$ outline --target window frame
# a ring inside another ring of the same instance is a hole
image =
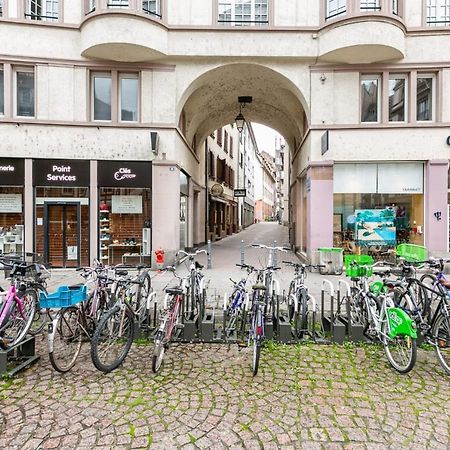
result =
[[[140,123],[140,78],[138,73],[134,72],[119,72],[118,75],[118,116],[117,118],[119,123]],[[121,81],[124,79],[133,79],[137,81],[136,86],[137,89],[136,94],[136,116],[137,116],[136,120],[122,120],[122,88]]]
[[[370,124],[380,124],[382,121],[382,101],[383,79],[382,74],[376,74],[362,73],[360,74],[359,93],[360,100],[359,115],[360,123],[365,125]],[[370,81],[373,80],[377,80],[377,121],[362,121],[362,96],[361,94],[363,81]]]
[[[33,22],[46,23],[58,23],[62,22],[62,18],[64,7],[63,0],[50,0],[54,3],[57,2],[58,6],[58,12],[56,17],[48,16],[47,5],[47,0],[41,0],[42,4],[41,8],[44,12],[40,15],[35,15],[31,13],[31,1],[37,1],[35,0],[25,0],[24,3],[23,16],[25,20]]]
[[[238,29],[250,27],[265,27],[271,25],[273,16],[271,8],[273,0],[250,0],[250,20],[246,21],[244,20],[238,21],[236,18],[236,5],[243,5],[240,0],[215,0],[216,12],[215,21],[220,26],[236,28]],[[256,21],[256,3],[260,3],[264,1],[267,1],[267,20],[263,21]],[[230,19],[224,20],[220,18],[221,14],[221,7],[224,3],[229,4],[230,9],[230,13],[225,16],[230,16]],[[243,17],[244,13],[241,14]]]
[[[24,119],[36,119],[37,115],[37,103],[36,80],[36,71],[34,66],[16,66],[12,68],[13,90],[13,117]],[[17,97],[18,93],[17,78],[18,73],[33,73],[33,116],[24,116],[18,114],[18,106]]]
[[[348,14],[348,5],[349,7],[347,0],[325,0],[325,21],[333,20],[337,18],[339,18]],[[344,5],[340,6],[338,5],[335,13],[330,13],[330,1],[334,1],[338,2],[343,1]],[[338,11],[343,8],[345,8],[341,11]]]
[[[416,78],[415,86],[414,87],[415,89],[416,115],[415,119],[417,123],[432,123],[437,121],[437,76],[435,73],[423,72],[418,72]],[[418,120],[418,110],[417,106],[418,106],[417,100],[418,86],[418,80],[422,78],[428,78],[432,80],[432,86],[431,99],[432,103],[431,112],[431,119],[427,120]]]
[[[430,8],[434,7],[429,4],[430,0],[423,0],[423,12],[424,16],[423,19],[423,23],[425,27],[442,27],[446,28],[446,27],[450,26],[450,0],[434,0],[437,2],[447,2],[442,6],[436,6],[436,9],[441,8],[448,8],[448,15],[443,17],[447,19],[443,20],[437,20],[442,18],[442,16],[432,16],[437,19],[431,23],[429,12]]]
[[[388,106],[386,121],[391,124],[399,124],[408,123],[411,121],[411,117],[409,117],[409,113],[410,81],[410,73],[401,73],[389,72],[388,75],[387,98]],[[396,80],[405,79],[404,90],[404,120],[390,120],[389,99],[389,92],[390,86],[389,88],[390,81],[395,79]]]
[[[113,104],[114,101],[113,96],[114,84],[113,79],[113,75],[111,71],[93,71],[90,75],[90,91],[91,121],[101,123],[109,123],[114,122],[113,117],[114,117]],[[99,119],[95,119],[95,77],[104,78],[109,78],[111,81],[111,96],[110,115],[110,119],[108,120]]]

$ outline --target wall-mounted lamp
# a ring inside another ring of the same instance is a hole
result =
[[[247,103],[252,103],[252,96],[240,96],[239,95],[238,100],[240,107],[240,109],[238,114],[235,119],[236,127],[241,135],[245,125],[245,119],[242,113],[242,108],[244,108]]]
[[[320,77],[320,80],[322,84],[324,84],[326,80],[326,77],[324,73],[322,73]]]

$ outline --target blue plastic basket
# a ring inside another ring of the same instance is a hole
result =
[[[70,286],[62,285],[64,286],[59,286],[56,292],[50,294],[46,294],[41,291],[39,302],[41,308],[49,308],[54,309],[67,307],[79,303],[87,299],[87,287],[84,285]]]

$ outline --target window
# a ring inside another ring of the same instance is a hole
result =
[[[118,8],[120,9],[129,7],[129,0],[107,0],[107,4],[108,8]]]
[[[134,122],[138,121],[138,79],[137,75],[133,74],[128,74],[124,75],[120,75],[120,121],[129,121]]]
[[[346,0],[327,0],[326,3],[326,19],[330,19],[340,15],[342,15],[346,13]]]
[[[0,0],[0,18],[3,14],[3,0]]]
[[[433,87],[434,83],[434,77],[430,75],[424,75],[418,74],[417,81],[416,91],[417,105],[417,121],[430,121],[434,120],[434,103],[433,99],[434,91]]]
[[[364,76],[361,81],[361,122],[380,122],[380,76]]]
[[[217,130],[217,143],[221,148],[222,146],[222,128],[221,128]]]
[[[15,105],[16,109],[16,116],[25,117],[35,117],[35,97],[34,74],[34,69],[17,69],[15,72],[15,97],[16,101]]]
[[[229,154],[232,159],[233,157],[233,139],[230,135],[230,139]]]
[[[111,101],[112,80],[110,74],[95,74],[93,77],[93,119],[96,120],[111,121],[111,110],[112,106]]]
[[[407,120],[406,115],[406,104],[407,82],[407,77],[404,75],[392,75],[389,80],[389,87],[388,85],[389,95],[388,99],[389,105],[389,122],[404,122]]]
[[[431,26],[446,26],[450,25],[450,0],[427,0],[427,24]]]
[[[161,18],[161,15],[160,0],[144,0],[142,3],[142,9],[144,13],[156,16],[160,18]]]
[[[130,74],[113,72],[101,72],[93,73],[91,84],[92,96],[91,105],[92,117],[94,121],[108,121],[135,122],[139,121],[139,76],[136,72]],[[185,119],[182,112],[180,119],[181,130],[183,130]]]
[[[380,0],[361,0],[360,3],[360,10],[363,11],[381,11]]]
[[[395,15],[400,15],[399,6],[399,0],[392,0],[392,13]]]
[[[221,24],[235,26],[264,25],[269,25],[268,14],[268,0],[219,0],[218,7],[218,23]]]
[[[59,0],[27,0],[26,7],[25,17],[28,19],[35,20],[52,21],[53,22],[58,21],[59,9]]]
[[[228,153],[228,132],[226,131],[224,131],[224,152],[227,153]]]
[[[2,67],[0,67],[0,115],[4,115],[4,72]]]
[[[96,0],[87,0],[86,9],[86,14],[88,14],[94,12],[96,8]]]

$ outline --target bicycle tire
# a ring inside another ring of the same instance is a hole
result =
[[[2,328],[2,332],[0,338],[0,346],[5,350],[7,350],[21,342],[24,339],[30,328],[35,314],[36,309],[37,295],[36,291],[32,289],[28,289],[20,296],[23,306],[24,318],[21,314],[16,301],[13,303],[7,324]]]
[[[430,321],[433,314],[433,305],[437,305],[440,299],[440,294],[421,288],[421,290],[425,292],[427,304],[422,312],[423,317],[425,317]],[[437,281],[436,277],[432,274],[424,274],[420,279],[421,283],[432,289]]]
[[[77,307],[69,307],[61,310],[52,324],[49,330],[48,341],[49,339],[49,357],[51,364],[55,370],[61,373],[68,372],[74,365],[81,350],[82,342],[82,333],[78,319],[79,311]]]
[[[165,347],[163,343],[164,336],[163,332],[159,331],[155,337],[153,353],[152,358],[152,373],[156,373],[159,371],[162,364],[165,352]]]
[[[99,370],[105,373],[108,373],[120,366],[126,357],[132,345],[134,334],[134,317],[130,310],[126,307],[121,308],[116,306],[104,314],[100,322],[93,335],[91,345],[91,356],[94,366]]]
[[[301,293],[301,295],[299,305],[299,314],[300,330],[301,338],[308,330],[307,331],[308,321],[308,296],[304,290]]]
[[[35,336],[41,333],[44,329],[49,319],[52,320],[48,309],[46,310],[41,309],[39,301],[37,299],[35,314],[29,330],[29,334]],[[39,293],[44,292],[47,294],[47,290],[41,285],[39,285],[39,288],[33,287],[37,294],[39,300],[41,294]]]
[[[261,345],[259,337],[256,337],[253,341],[253,349],[252,368],[253,376],[256,376],[258,372],[260,359]]]
[[[447,374],[450,375],[450,318],[440,312],[434,321],[432,329],[432,336],[436,343],[435,350],[438,361]]]
[[[400,373],[405,374],[412,370],[415,364],[417,356],[417,344],[416,339],[412,338],[409,336],[399,335],[393,339],[386,337],[388,330],[387,320],[383,317],[382,330],[383,336],[382,341],[386,356],[391,366]]]

